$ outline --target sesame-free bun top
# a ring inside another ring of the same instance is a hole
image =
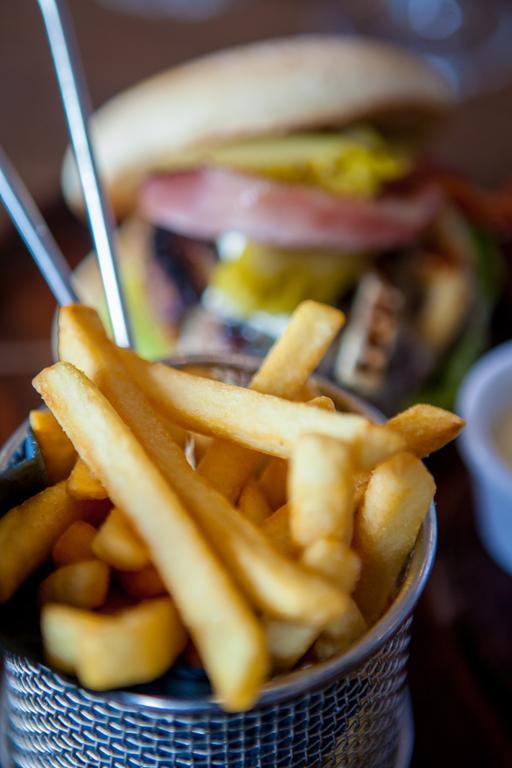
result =
[[[121,216],[133,209],[140,182],[149,172],[175,166],[182,156],[252,137],[328,128],[335,129],[365,119],[398,119],[401,124],[422,126],[454,103],[454,94],[440,75],[422,60],[394,46],[366,39],[328,36],[301,36],[246,45],[205,56],[156,75],[114,97],[95,113],[92,123],[93,139],[102,176],[117,215]],[[71,207],[81,209],[82,203],[74,162],[68,149],[63,165],[62,182],[64,195]]]

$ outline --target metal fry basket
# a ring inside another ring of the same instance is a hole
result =
[[[248,712],[232,714],[224,712],[209,694],[190,697],[127,690],[97,694],[81,688],[74,681],[19,653],[7,652],[4,659],[3,709],[3,768],[171,768],[375,768],[393,768],[397,765],[403,721],[407,714],[406,672],[411,615],[429,574],[434,555],[436,534],[435,511],[431,509],[407,567],[397,597],[388,612],[347,654],[277,677],[268,682],[256,707]],[[250,359],[188,357],[173,364],[208,366],[219,378],[244,384],[256,363]],[[365,413],[375,418],[376,414],[357,399],[326,382],[317,380],[320,390],[334,399],[338,409]],[[19,433],[12,438],[1,455],[0,471],[6,467],[21,438]]]

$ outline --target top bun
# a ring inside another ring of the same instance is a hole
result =
[[[184,153],[213,148],[232,141],[265,135],[280,135],[299,130],[335,128],[370,117],[379,120],[394,118],[412,127],[422,125],[454,102],[454,94],[440,75],[422,60],[393,46],[371,40],[325,36],[303,36],[257,43],[219,52],[184,64],[157,75],[116,96],[95,113],[92,122],[93,139],[103,180],[117,215],[122,216],[131,211],[135,204],[138,186],[147,173],[171,165]],[[62,183],[64,196],[72,208],[81,209],[83,204],[73,159],[68,148],[63,166]]]

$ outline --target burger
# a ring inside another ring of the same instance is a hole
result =
[[[393,46],[368,40],[325,36],[306,36],[262,42],[216,53],[166,71],[115,97],[94,115],[92,127],[102,178],[120,224],[118,240],[121,267],[139,350],[148,357],[163,357],[173,352],[249,351],[263,353],[280,333],[297,304],[308,298],[340,306],[347,314],[347,325],[328,356],[325,373],[389,411],[418,395],[448,405],[466,368],[482,349],[497,285],[497,254],[491,238],[475,222],[475,198],[464,179],[436,168],[426,154],[431,131],[457,102],[448,84],[426,62]],[[87,258],[76,273],[81,298],[102,309],[101,285],[93,258]],[[63,165],[63,194],[76,211],[83,207],[74,161],[69,151]]]

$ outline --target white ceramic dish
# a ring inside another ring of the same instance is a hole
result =
[[[498,452],[493,435],[493,430],[501,416],[508,410],[512,409],[512,340],[493,349],[481,358],[470,371],[463,384],[458,397],[457,409],[468,423],[459,440],[459,446],[472,475],[476,506],[476,518],[482,542],[493,559],[512,575],[512,470]]]

